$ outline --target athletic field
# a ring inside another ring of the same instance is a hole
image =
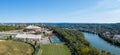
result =
[[[41,45],[41,55],[71,55],[70,49],[65,45],[63,44],[43,44],[45,45]]]

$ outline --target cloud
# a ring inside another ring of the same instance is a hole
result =
[[[103,23],[101,22],[108,23],[113,23],[120,22],[120,0],[103,0],[99,1],[96,5],[86,9],[73,12],[72,12],[70,16],[67,17],[72,19],[71,20],[77,21],[75,20],[79,21],[78,20],[83,22],[87,22],[96,23],[96,22]]]

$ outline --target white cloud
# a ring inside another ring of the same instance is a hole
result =
[[[95,5],[97,6],[93,6],[93,7],[78,11],[73,12],[67,17],[70,18],[72,19],[70,20],[79,21],[77,20],[84,22],[93,22],[91,23],[96,22],[98,22],[103,23],[101,22],[108,23],[113,23],[120,22],[120,0],[102,0]]]

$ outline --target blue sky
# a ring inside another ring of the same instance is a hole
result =
[[[120,22],[120,0],[0,0],[0,22],[4,23],[9,22],[13,22],[11,23],[18,22],[16,23],[37,22],[50,22],[55,23],[53,22],[61,23],[59,22],[80,23],[115,23]]]

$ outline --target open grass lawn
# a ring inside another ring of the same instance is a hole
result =
[[[33,49],[29,44],[19,42],[7,41],[0,41],[0,55],[32,55]]]
[[[41,50],[41,55],[71,55],[70,49],[65,45],[63,44],[43,44],[45,45],[41,45],[42,51]]]

